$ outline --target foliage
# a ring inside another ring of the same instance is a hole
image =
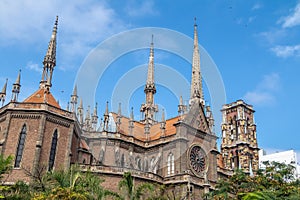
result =
[[[300,180],[294,180],[294,167],[291,165],[287,165],[282,163],[274,162],[264,162],[265,169],[261,169],[257,171],[256,176],[250,176],[246,174],[240,170],[236,170],[233,176],[226,180],[222,180],[218,181],[215,192],[213,191],[206,195],[208,199],[222,200],[233,199],[252,200],[256,199],[271,200],[275,199],[277,200],[300,199]]]
[[[119,183],[119,187],[121,194],[122,195],[118,198],[124,200],[131,200],[148,199],[152,199],[151,194],[150,195],[147,193],[151,193],[154,190],[154,185],[149,183],[142,183],[136,186],[134,183],[134,180],[130,172],[125,172],[123,176],[123,178]]]
[[[0,154],[0,179],[2,179],[4,174],[7,174],[12,168],[12,162],[13,158],[12,156],[8,156],[6,159],[4,156],[5,155]]]

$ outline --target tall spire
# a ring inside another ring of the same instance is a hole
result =
[[[78,101],[77,90],[77,85],[75,85],[73,92],[71,96],[71,102],[70,100],[71,104],[71,112],[76,112],[76,106]]]
[[[21,75],[21,71],[20,69],[16,80],[14,84],[13,85],[12,93],[12,97],[11,101],[16,102],[18,101],[18,95],[20,92],[20,86],[21,88],[20,81]]]
[[[109,102],[107,100],[106,105],[106,107],[104,115],[104,130],[107,131],[108,129],[109,116],[109,112],[108,107]]]
[[[57,31],[58,19],[58,15],[56,18],[55,24],[53,28],[52,34],[48,47],[48,49],[44,58],[43,65],[44,65],[43,69],[42,78],[40,82],[40,88],[42,88],[49,92],[52,85],[52,76],[54,68],[56,65],[56,39]]]
[[[154,51],[153,34],[152,36],[150,48],[150,51],[148,67],[147,78],[145,87],[144,91],[146,95],[146,100],[145,104],[142,104],[140,110],[143,114],[143,118],[141,121],[145,123],[147,122],[148,123],[152,124],[156,123],[156,120],[154,118],[155,113],[158,112],[158,108],[157,105],[154,104],[154,94],[156,93],[156,89],[154,81]]]
[[[148,72],[146,86],[148,85],[148,87],[152,86],[154,90],[154,94],[156,91],[154,81],[154,50],[153,35],[152,36],[150,48],[150,51],[148,67]]]
[[[194,32],[194,39],[192,65],[192,75],[191,82],[190,99],[191,103],[198,99],[204,106],[204,98],[202,88],[202,80],[200,66],[200,57],[198,39],[198,35],[197,28],[196,19],[195,17]]]
[[[121,103],[119,103],[118,112],[116,119],[117,119],[116,122],[117,128],[117,132],[120,131],[121,120],[122,116],[121,111]]]
[[[1,106],[3,106],[5,101],[6,93],[8,79],[6,79],[6,81],[3,87],[1,92],[0,93],[0,102],[2,102]]]
[[[77,110],[77,115],[79,119],[79,122],[82,127],[83,123],[83,102],[81,98],[80,97],[80,102],[78,107]]]
[[[94,109],[92,117],[92,127],[95,132],[97,128],[98,119],[97,110],[97,104],[96,102]]]

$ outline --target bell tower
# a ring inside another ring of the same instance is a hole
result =
[[[230,104],[224,105],[222,109],[223,119],[221,127],[222,129],[222,133],[221,154],[223,159],[224,167],[228,169],[241,169],[246,172],[250,174],[254,171],[258,170],[258,147],[256,133],[256,125],[254,119],[254,111],[252,106],[247,104],[242,100],[238,100]]]

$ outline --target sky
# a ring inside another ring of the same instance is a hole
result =
[[[145,97],[143,90],[144,84],[140,80],[145,81],[151,38],[154,34],[155,58],[155,77],[158,81],[155,101],[161,110],[165,108],[167,117],[176,116],[179,93],[187,101],[189,97],[188,85],[190,81],[191,67],[189,58],[184,58],[183,54],[192,55],[192,48],[186,47],[179,56],[175,51],[191,42],[195,16],[198,29],[199,43],[201,47],[201,67],[204,71],[204,94],[208,104],[214,101],[229,103],[241,99],[254,106],[259,147],[265,149],[270,153],[278,151],[294,149],[298,152],[298,161],[300,161],[300,134],[297,126],[299,118],[300,55],[300,1],[234,0],[146,1],[131,0],[127,1],[107,0],[100,1],[92,0],[65,1],[51,0],[38,1],[34,0],[18,1],[0,0],[0,88],[8,77],[8,88],[7,103],[10,98],[11,87],[17,76],[18,70],[21,69],[21,85],[20,101],[31,95],[38,87],[43,67],[42,63],[50,38],[56,15],[59,16],[57,43],[57,64],[54,71],[52,93],[59,100],[61,107],[66,108],[76,81],[79,89],[79,96],[86,96],[85,91],[93,91],[92,109],[97,101],[99,115],[103,114],[106,101],[112,102],[122,99],[129,100],[122,108],[128,114],[130,107],[134,107],[135,119],[140,119],[139,108]],[[95,64],[94,71],[88,71],[84,80],[79,79],[85,64],[89,64],[100,58],[107,60],[107,65]],[[213,111],[217,122],[221,118],[220,107],[214,106]],[[167,39],[184,36],[184,42],[178,44]],[[216,123],[216,134],[220,136],[220,124]],[[214,81],[222,83],[222,87],[212,86]],[[123,34],[134,33],[131,37],[122,38]],[[220,98],[213,93],[226,95],[226,99]],[[91,78],[96,74],[98,75],[95,85]],[[91,84],[90,88],[79,87],[85,84]],[[124,51],[120,51],[125,45],[131,47]],[[113,47],[106,44],[116,40]],[[212,75],[207,72],[212,69],[216,69]],[[110,109],[116,112],[116,108],[110,104]],[[210,64],[205,61],[205,57],[211,60]],[[160,35],[164,30],[168,32],[164,35]],[[112,53],[117,54],[112,61]],[[102,70],[100,78],[97,71]],[[83,102],[86,110],[88,103]],[[92,55],[98,59],[91,60]],[[141,29],[144,33],[140,34]]]

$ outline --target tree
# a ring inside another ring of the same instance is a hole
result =
[[[148,183],[144,183],[140,184],[135,187],[134,180],[130,172],[125,172],[123,176],[123,178],[119,183],[119,189],[121,193],[120,199],[129,200],[133,200],[146,199],[150,198],[151,194],[148,193],[148,194],[145,192],[150,192],[154,190],[154,186],[152,184]]]
[[[5,158],[3,154],[0,154],[0,178],[1,182],[4,176],[4,174],[6,174],[10,172],[12,168],[12,163],[13,157],[11,156],[9,156]],[[5,193],[10,190],[10,187],[8,186],[1,185],[0,188],[0,199],[6,198],[5,197]]]
[[[283,163],[273,162],[264,162],[265,169],[261,169],[257,171],[256,176],[250,176],[246,174],[240,170],[236,170],[233,176],[226,180],[222,180],[218,181],[215,192],[213,191],[206,195],[210,199],[222,200],[233,199],[240,199],[245,200],[260,199],[269,200],[273,199],[284,200],[300,199],[300,180],[294,180],[294,167],[291,165],[287,165]]]
[[[0,154],[0,179],[2,180],[4,174],[7,174],[12,168],[12,163],[13,157],[11,156],[9,156],[5,158],[3,154]]]

